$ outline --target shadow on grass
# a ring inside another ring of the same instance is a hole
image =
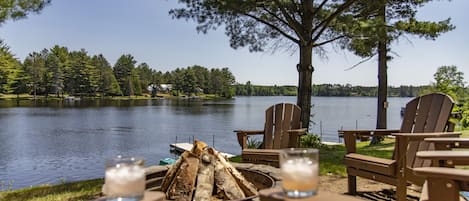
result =
[[[320,149],[320,174],[323,175],[333,174],[334,175],[346,176],[346,169],[343,160],[346,153],[345,145],[329,145],[324,148]],[[357,153],[376,157],[390,159],[392,158],[394,147],[394,140],[390,139],[386,139],[386,140],[379,144],[375,145],[369,145],[369,142],[361,142],[357,143]]]

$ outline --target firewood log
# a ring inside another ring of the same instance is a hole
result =
[[[215,179],[215,184],[217,188],[217,198],[220,198],[226,200],[233,200],[245,198],[245,194],[244,194],[242,189],[239,186],[234,178],[220,161],[221,160],[215,160],[215,169],[214,173]]]
[[[182,163],[182,158],[184,157],[188,157],[189,153],[190,152],[184,152],[176,162],[175,164],[171,166],[171,167],[167,172],[161,186],[161,190],[165,193],[168,189],[173,180],[173,179],[177,172],[179,170]]]
[[[199,162],[199,166],[197,180],[197,185],[193,200],[196,201],[211,201],[211,197],[213,192],[214,184],[214,169],[215,157],[207,152],[208,151],[204,151],[201,155],[201,162]]]
[[[199,163],[199,158],[188,152],[190,154],[181,157],[182,163],[180,167],[172,181],[168,191],[166,191],[166,195],[168,199],[173,199],[177,201],[191,201],[193,196],[198,169]]]
[[[225,158],[215,150],[213,148],[209,148],[208,150],[209,152],[214,154],[218,160],[228,171],[234,178],[239,186],[243,191],[246,196],[250,196],[257,195],[258,192],[256,187],[251,182],[247,181],[241,173],[233,166],[228,162],[227,162]]]
[[[193,146],[191,150],[191,154],[192,152],[195,156],[200,157],[202,153],[206,150],[207,150],[208,146],[205,142],[201,141],[195,140],[193,144]]]

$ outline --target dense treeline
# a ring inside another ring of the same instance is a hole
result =
[[[378,92],[377,87],[359,86],[353,86],[349,84],[344,85],[334,84],[323,84],[319,85],[313,85],[313,95],[316,96],[377,96]],[[418,96],[421,91],[429,87],[430,86],[402,86],[398,87],[388,87],[388,97],[411,97]]]
[[[288,96],[296,96],[297,94],[297,87],[295,86],[268,86],[252,85],[250,81],[249,81],[245,84],[236,84],[235,87],[235,91],[236,95],[241,96],[277,96],[281,95]]]
[[[319,85],[313,85],[313,96],[372,96],[377,97],[377,87],[355,86],[348,84],[344,85],[336,84],[321,84]],[[236,95],[243,96],[274,96],[278,95],[291,96],[297,96],[297,86],[266,86],[252,85],[249,81],[245,84],[239,84],[235,85]],[[426,89],[431,86],[402,86],[398,87],[389,87],[388,92],[388,96],[393,97],[411,97],[418,96],[422,91]]]
[[[235,94],[233,86],[235,78],[228,68],[210,69],[200,66],[193,66],[185,68],[178,68],[169,72],[158,71],[144,63],[138,64],[132,55],[128,54],[122,55],[112,67],[103,54],[95,55],[89,55],[86,50],[70,51],[65,47],[57,46],[37,52],[30,53],[23,62],[18,61],[10,51],[7,45],[0,41],[0,93],[7,94],[19,94],[26,93],[38,95],[63,97],[64,94],[84,96],[127,96],[149,94],[156,95],[156,91],[161,90],[177,95],[189,95],[204,93],[215,94],[224,97],[231,97]],[[162,89],[160,84],[166,84],[167,88]]]

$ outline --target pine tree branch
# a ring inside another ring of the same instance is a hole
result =
[[[370,60],[375,56],[378,54],[376,53],[367,58],[354,65],[353,66],[346,69],[343,71],[347,71],[353,69],[358,66]]]
[[[334,38],[324,41],[323,42],[314,44],[313,47],[321,46],[325,44],[329,43],[342,38],[346,37],[346,35],[341,35],[339,36],[338,36]]]
[[[256,16],[248,13],[241,13],[244,15],[262,23],[267,26],[275,30],[288,39],[296,43],[299,43],[299,40],[290,35],[282,30],[278,27],[271,23]]]
[[[286,10],[279,0],[275,0],[274,2],[280,10],[283,15],[287,21],[288,23],[287,25],[294,30],[294,31],[300,39],[301,41],[305,41],[306,39],[302,37],[302,32],[301,28],[302,28],[301,24],[292,17]]]
[[[315,33],[316,32],[316,35],[312,40],[313,44],[314,42],[315,41],[319,39],[319,38],[322,34],[327,28],[328,26],[332,21],[334,19],[345,10],[350,7],[353,3],[357,1],[358,0],[348,0],[338,8],[336,9],[334,13],[333,13],[329,16],[323,21],[313,29],[312,33]],[[320,28],[319,32],[318,28]]]

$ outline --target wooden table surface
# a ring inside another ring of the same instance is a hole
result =
[[[263,201],[289,201],[287,200],[296,201],[362,201],[362,199],[356,198],[352,196],[349,196],[327,191],[319,191],[317,195],[308,198],[298,199],[285,199],[281,188],[269,188],[271,189],[266,189],[262,190],[259,192],[260,200]]]

